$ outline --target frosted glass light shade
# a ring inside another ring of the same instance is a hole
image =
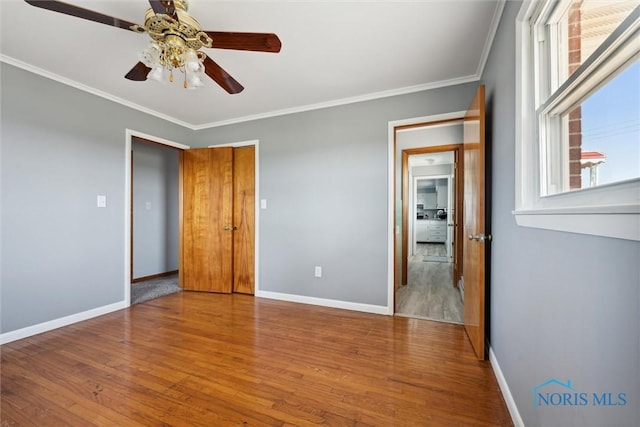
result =
[[[150,43],[139,55],[139,60],[145,65],[150,68],[154,68],[160,64],[160,56],[161,52],[159,46],[154,43]]]
[[[168,82],[170,73],[166,68],[161,65],[156,65],[148,75],[148,78],[155,81],[165,84]]]
[[[196,51],[192,49],[188,49],[185,54],[184,58],[185,66],[186,70],[192,72],[200,72],[204,68],[198,57]]]
[[[188,82],[187,88],[190,89],[197,89],[203,87],[204,87],[203,78],[204,74],[202,73],[187,72],[187,84]]]

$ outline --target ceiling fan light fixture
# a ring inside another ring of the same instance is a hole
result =
[[[173,71],[178,70],[184,74],[184,88],[196,89],[204,86],[204,82],[205,68],[201,59],[204,55],[191,48],[185,48],[184,45],[174,41],[173,43],[153,42],[142,51],[139,56],[141,62],[146,66],[152,69],[148,75],[149,79],[165,84],[168,82],[173,82]]]
[[[184,55],[184,59],[185,69],[190,72],[203,73],[204,71],[204,67],[198,56],[196,51],[193,49],[187,49]]]
[[[184,58],[185,88],[192,89],[196,89],[204,87],[205,68],[200,58],[200,55],[205,56],[192,49],[188,49],[185,53]]]
[[[153,69],[160,64],[161,49],[157,44],[152,42],[139,54],[139,60],[146,66]]]
[[[185,83],[185,88],[192,90],[193,89],[197,89],[201,88],[205,86],[202,78],[204,75],[204,73],[191,72],[193,73],[187,73]]]
[[[160,64],[156,65],[148,75],[148,78],[162,84],[167,84],[170,76],[170,72],[167,68]]]

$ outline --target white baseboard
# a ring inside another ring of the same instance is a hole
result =
[[[255,296],[263,298],[293,302],[313,305],[357,311],[378,314],[390,315],[388,306],[382,306],[349,302],[312,297],[266,291],[256,291]]]
[[[492,347],[489,347],[489,358],[492,366],[499,386],[506,404],[514,425],[516,427],[526,427],[520,415],[505,378],[502,372]]]
[[[56,329],[65,326],[122,309],[127,308],[125,301],[115,303],[71,315],[12,331],[0,334],[0,345]]]

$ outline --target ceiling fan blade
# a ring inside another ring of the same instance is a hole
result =
[[[224,89],[230,94],[235,94],[239,93],[243,91],[244,87],[232,77],[223,69],[209,57],[205,56],[203,63],[205,68],[205,72],[209,77],[215,81]]]
[[[103,14],[59,1],[47,0],[24,0],[29,4],[33,6],[52,11],[104,24],[128,30],[135,31],[131,28],[138,25],[131,22]]]
[[[125,76],[126,79],[134,81],[143,81],[147,80],[147,76],[152,69],[148,67],[141,62],[138,62]]]
[[[165,14],[178,21],[178,18],[174,4],[173,0],[148,0],[155,14]]]
[[[207,31],[206,34],[213,39],[212,48],[255,51],[278,53],[281,48],[281,42],[277,35],[272,33],[256,33],[234,32],[223,32]]]

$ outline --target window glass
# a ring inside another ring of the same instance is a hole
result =
[[[640,177],[640,62],[636,60],[634,64],[584,102],[582,106],[582,135],[581,158],[583,175],[582,188],[596,185],[607,184]],[[598,154],[592,153],[599,153],[605,158],[599,159]]]
[[[636,61],[588,98],[581,104],[562,116],[564,130],[563,134],[566,141],[564,157],[554,149],[554,154],[567,160],[562,166],[566,172],[560,184],[549,176],[547,194],[592,187],[640,177],[640,61]]]
[[[640,177],[640,70],[637,57],[640,45],[635,35],[629,49],[618,46],[609,37],[616,33],[615,40],[620,38],[620,31],[615,32],[638,6],[638,1],[599,1],[573,0],[549,4],[554,6],[549,15],[543,15],[545,34],[541,39],[543,43],[543,54],[538,64],[538,78],[542,81],[548,80],[541,102],[543,106],[539,112],[541,167],[541,180],[540,195],[545,196],[619,182]],[[587,68],[580,66],[590,58],[595,58]],[[593,61],[599,61],[597,67],[593,67]],[[568,79],[570,84],[562,86]]]
[[[622,0],[596,1],[574,0],[567,3],[559,20],[551,25],[557,25],[557,46],[558,50],[557,71],[558,80],[554,88],[559,87],[603,42],[631,13],[639,4],[638,0]]]

